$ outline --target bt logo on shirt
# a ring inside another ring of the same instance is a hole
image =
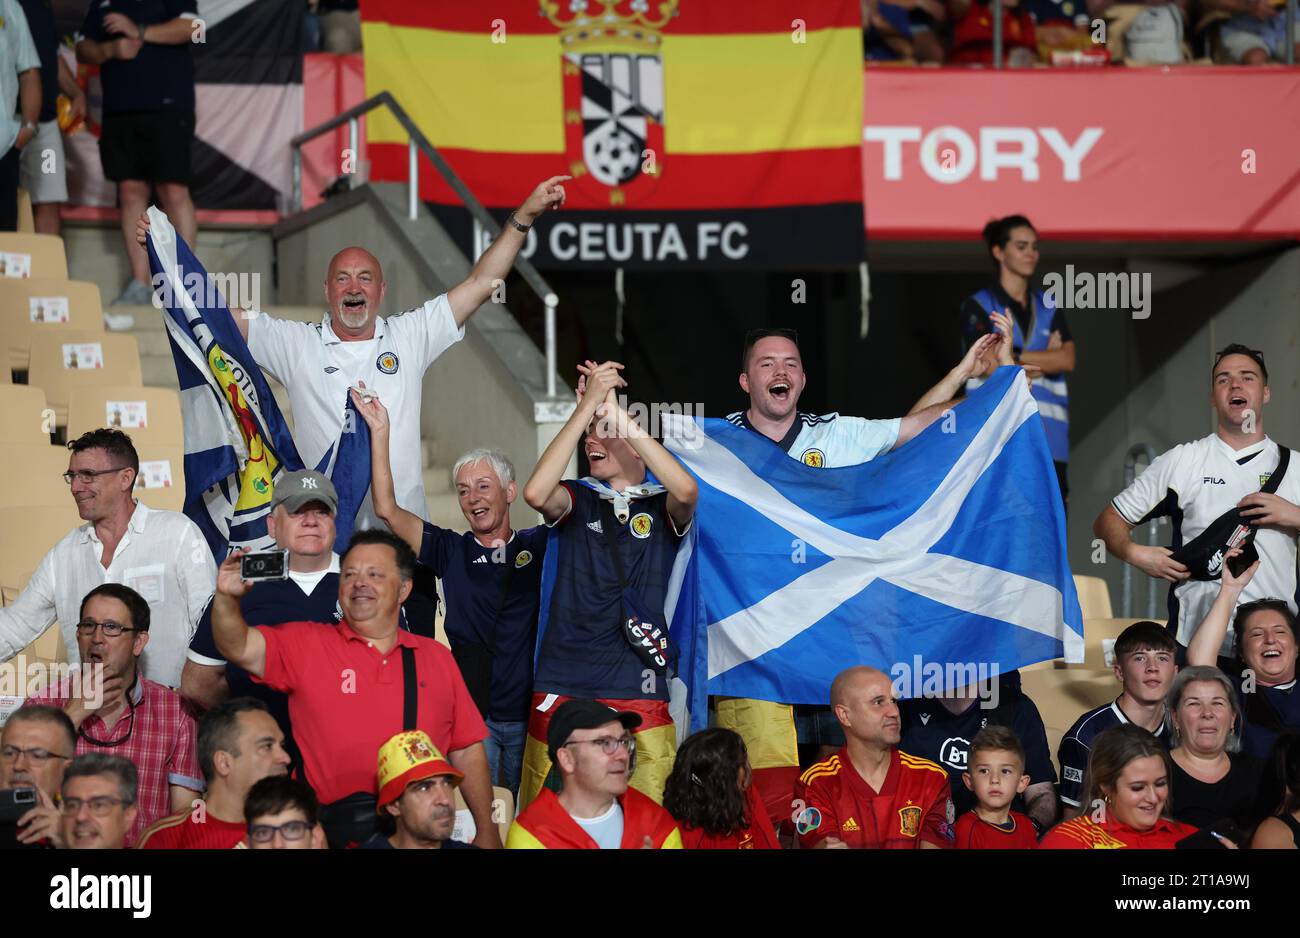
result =
[[[969,741],[960,737],[953,737],[945,740],[941,747],[939,762],[958,771],[965,771],[968,763]]]

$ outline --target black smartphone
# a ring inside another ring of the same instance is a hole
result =
[[[246,580],[285,580],[288,576],[288,550],[274,550],[246,554],[241,557],[241,577]]]
[[[0,822],[15,823],[24,815],[38,805],[37,792],[33,788],[0,789]]]
[[[1227,561],[1228,569],[1234,577],[1238,577],[1256,561],[1259,557],[1252,537],[1241,549],[1241,553]]]

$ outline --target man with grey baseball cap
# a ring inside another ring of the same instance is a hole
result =
[[[328,508],[330,517],[336,516],[338,504],[337,492],[331,480],[321,473],[311,470],[301,470],[284,474],[275,485],[270,503],[271,519],[268,519],[268,532],[275,536],[272,524],[277,507],[284,506],[289,514],[298,513],[304,507],[314,502],[318,502]]]

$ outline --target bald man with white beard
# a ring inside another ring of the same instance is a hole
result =
[[[420,454],[422,382],[425,371],[445,350],[463,338],[466,321],[491,297],[494,281],[505,280],[535,220],[543,213],[564,205],[566,176],[555,176],[539,184],[507,221],[498,237],[476,262],[465,281],[419,307],[386,318],[378,314],[387,290],[380,260],[362,247],[347,247],[331,258],[323,286],[329,310],[318,324],[281,320],[255,310],[231,309],[233,319],[258,365],[288,389],[295,422],[294,439],[306,468],[316,467],[343,432],[350,387],[362,386],[376,391],[389,410],[392,433],[391,461],[398,505],[428,521]],[[357,529],[381,526],[367,497],[357,516]],[[145,214],[137,223],[137,240],[144,245],[150,226]]]

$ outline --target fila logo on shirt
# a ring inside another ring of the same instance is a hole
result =
[[[1225,480],[1221,478],[1208,477],[1203,477],[1203,484],[1225,485]]]

